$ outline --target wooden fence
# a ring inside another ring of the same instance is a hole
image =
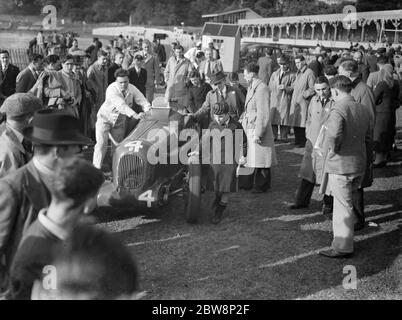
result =
[[[15,65],[21,70],[25,69],[29,64],[29,56],[34,53],[42,54],[45,58],[48,54],[56,54],[60,56],[60,58],[66,55],[67,53],[67,49],[62,49],[58,47],[49,48],[44,50],[38,46],[34,46],[29,49],[17,48],[19,49],[10,49],[8,50],[10,54],[11,62],[11,63]]]
[[[9,50],[8,50],[10,54],[11,63],[18,67],[21,71],[22,70],[28,66],[29,62],[28,50],[26,49],[11,49]]]

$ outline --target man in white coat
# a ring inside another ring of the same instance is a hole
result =
[[[174,47],[174,55],[168,60],[164,75],[167,83],[167,86],[165,96],[166,100],[171,102],[175,101],[178,105],[185,106],[187,99],[187,89],[186,85],[188,78],[189,73],[193,70],[192,64],[188,59],[183,56],[184,49],[181,45]]]
[[[246,99],[245,107],[245,111],[242,122],[243,128],[247,136],[247,156],[246,167],[254,168],[253,185],[252,193],[258,193],[266,192],[271,187],[271,175],[270,168],[277,164],[274,142],[274,137],[271,124],[269,118],[270,113],[269,92],[267,85],[263,81],[258,78],[259,66],[255,63],[249,63],[244,70],[244,78],[249,83],[249,87]]]
[[[295,58],[295,63],[298,70],[297,71],[293,85],[293,91],[289,115],[289,124],[294,128],[295,140],[295,145],[299,147],[304,147],[306,142],[306,135],[305,130],[308,111],[308,107],[310,100],[315,93],[314,86],[315,80],[316,78],[314,72],[306,66],[306,62],[304,56],[300,55]]]
[[[127,70],[119,69],[115,72],[116,81],[109,86],[106,91],[106,99],[98,111],[95,130],[96,134],[96,144],[94,150],[93,165],[101,170],[106,151],[110,132],[115,141],[120,142],[124,139],[126,128],[126,122],[127,118],[143,119],[145,116],[144,111],[148,111],[151,105],[139,90],[133,85],[129,84],[129,74]],[[142,107],[142,112],[137,113],[133,109],[134,103]]]

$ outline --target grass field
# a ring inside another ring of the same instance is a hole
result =
[[[385,169],[375,169],[375,184],[365,192],[366,214],[372,225],[355,234],[355,255],[350,259],[332,260],[317,255],[317,251],[330,245],[332,237],[330,221],[320,214],[320,197],[315,189],[310,208],[291,212],[287,207],[293,201],[299,179],[297,177],[303,150],[288,144],[277,145],[279,165],[273,169],[272,189],[265,194],[253,194],[243,191],[233,195],[224,220],[218,225],[211,225],[208,220],[212,195],[208,193],[204,194],[202,202],[203,219],[199,225],[188,225],[185,221],[182,198],[174,198],[163,214],[153,215],[128,210],[104,209],[98,214],[99,225],[113,232],[121,238],[137,259],[141,277],[141,289],[147,292],[144,299],[402,299],[402,257],[401,253],[402,199],[402,152],[392,154],[393,159]],[[348,290],[342,286],[345,266],[355,266],[357,274],[357,288]],[[398,139],[399,148],[402,149],[402,121]]]

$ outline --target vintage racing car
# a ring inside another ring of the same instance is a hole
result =
[[[200,212],[201,176],[201,167],[198,158],[190,157],[183,163],[177,156],[183,151],[189,154],[184,148],[187,141],[178,141],[178,136],[185,128],[197,134],[196,138],[199,142],[199,129],[190,117],[173,109],[164,107],[165,108],[153,108],[146,113],[146,118],[140,121],[133,131],[120,143],[116,145],[116,149],[113,156],[112,165],[112,181],[107,181],[100,190],[97,201],[99,207],[104,206],[157,209],[158,211],[166,205],[171,197],[178,194],[182,195],[185,202],[186,220],[190,223],[196,222]],[[156,156],[160,159],[168,160],[155,163]],[[155,156],[150,160],[150,154]]]

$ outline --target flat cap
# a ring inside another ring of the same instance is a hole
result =
[[[30,93],[15,93],[6,99],[1,107],[0,112],[5,113],[7,118],[10,119],[17,118],[29,114],[33,113],[44,108],[41,100],[32,94]]]

